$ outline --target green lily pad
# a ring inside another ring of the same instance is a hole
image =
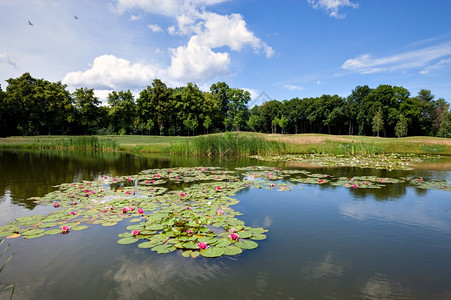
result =
[[[122,244],[131,244],[136,242],[140,240],[138,239],[133,237],[129,237],[127,238],[123,238],[117,241],[117,243]]]
[[[60,229],[50,229],[52,230],[48,230],[44,233],[47,235],[52,235],[61,234],[62,232],[62,230]]]
[[[236,255],[242,253],[243,250],[241,248],[234,246],[228,246],[223,249],[225,249],[224,254],[227,255],[231,256]]]
[[[200,255],[210,258],[219,257],[225,254],[225,249],[220,247],[211,247],[209,248],[200,250]]]
[[[235,244],[238,247],[242,249],[254,249],[258,247],[258,244],[256,242],[249,240],[241,240]]]
[[[172,245],[168,244],[164,245],[162,245],[156,246],[152,248],[151,249],[151,250],[156,252],[160,254],[171,253],[169,252],[175,251],[176,248]]]
[[[84,230],[90,228],[86,225],[77,225],[79,226],[75,226],[71,227],[71,230],[75,231],[79,231]]]

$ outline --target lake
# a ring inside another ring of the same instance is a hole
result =
[[[31,239],[15,238],[5,240],[10,246],[0,260],[0,266],[10,254],[16,253],[0,274],[0,288],[15,282],[15,299],[451,299],[451,192],[434,189],[421,189],[405,182],[390,183],[380,189],[352,188],[327,184],[312,184],[293,181],[299,171],[315,174],[328,174],[328,178],[371,176],[379,178],[421,178],[425,181],[439,179],[451,180],[451,167],[439,163],[425,164],[414,170],[393,171],[344,167],[335,168],[257,161],[252,159],[218,160],[141,156],[123,153],[34,152],[6,151],[0,153],[0,227],[19,217],[48,214],[56,209],[52,206],[38,204],[27,198],[41,197],[55,190],[53,186],[65,183],[97,180],[103,176],[116,177],[139,174],[142,170],[185,167],[221,167],[225,170],[240,169],[237,174],[255,185],[242,189],[234,197],[240,202],[230,208],[243,214],[236,217],[248,226],[266,228],[266,239],[259,240],[257,249],[245,250],[240,254],[215,258],[197,257],[183,257],[180,250],[162,255],[134,244],[124,245],[117,243],[119,234],[126,232],[131,223],[126,219],[113,226],[91,225],[85,230]],[[262,178],[254,178],[241,169],[250,166],[280,167],[295,174],[272,181],[276,188],[260,184]],[[10,291],[0,293],[0,299],[9,299]],[[169,188],[181,189],[186,185],[168,185]]]

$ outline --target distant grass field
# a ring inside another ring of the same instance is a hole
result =
[[[266,134],[241,132],[240,135],[253,135],[270,140],[286,143],[286,152],[294,154],[307,153],[312,153],[339,154],[344,151],[358,153],[397,153],[430,154],[451,155],[451,139],[431,137],[418,137],[390,138],[342,135],[308,134],[288,134],[284,135],[278,134]],[[193,138],[194,137],[166,136],[117,136],[112,135],[108,136],[98,136],[104,138],[108,137],[117,141],[122,151],[147,153],[162,153],[167,152],[170,146],[174,144],[178,144]],[[69,138],[65,136],[35,136],[31,137],[16,137],[0,138],[0,149],[31,149],[34,144],[40,139],[46,139],[44,140]]]

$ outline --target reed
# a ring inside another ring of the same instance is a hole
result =
[[[211,157],[234,157],[256,155],[273,155],[286,153],[286,146],[284,143],[277,141],[269,141],[261,137],[250,134],[243,134],[227,132],[223,134],[214,134],[196,137],[177,144],[172,144],[168,149],[171,154],[176,155],[208,156]]]
[[[10,296],[10,300],[14,297],[13,296],[15,289],[15,284],[12,284],[0,289],[0,295],[1,293],[1,292],[9,289],[12,288],[11,294]],[[0,273],[1,273],[6,265],[11,259],[14,255],[14,253],[11,255],[10,255],[8,259],[3,264],[0,268]],[[0,260],[10,246],[10,244],[9,243],[2,251],[0,254]],[[3,244],[4,240],[0,238],[0,246]]]
[[[119,143],[115,140],[111,138],[101,138],[94,136],[76,136],[78,137],[58,138],[44,139],[40,138],[35,140],[35,141],[31,146],[32,149],[42,149],[65,150],[74,150],[97,151],[101,152],[104,151],[113,151],[119,149]]]
[[[312,150],[312,152],[319,154],[347,155],[352,155],[350,156],[359,155],[368,156],[383,153],[383,149],[376,147],[374,143],[354,142],[343,142],[339,143],[339,142],[326,141],[322,146]]]

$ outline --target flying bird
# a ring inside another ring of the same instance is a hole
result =
[[[28,21],[28,25],[33,26],[34,26],[29,20]]]
[[[78,20],[78,18],[75,14],[74,17],[74,19]]]

